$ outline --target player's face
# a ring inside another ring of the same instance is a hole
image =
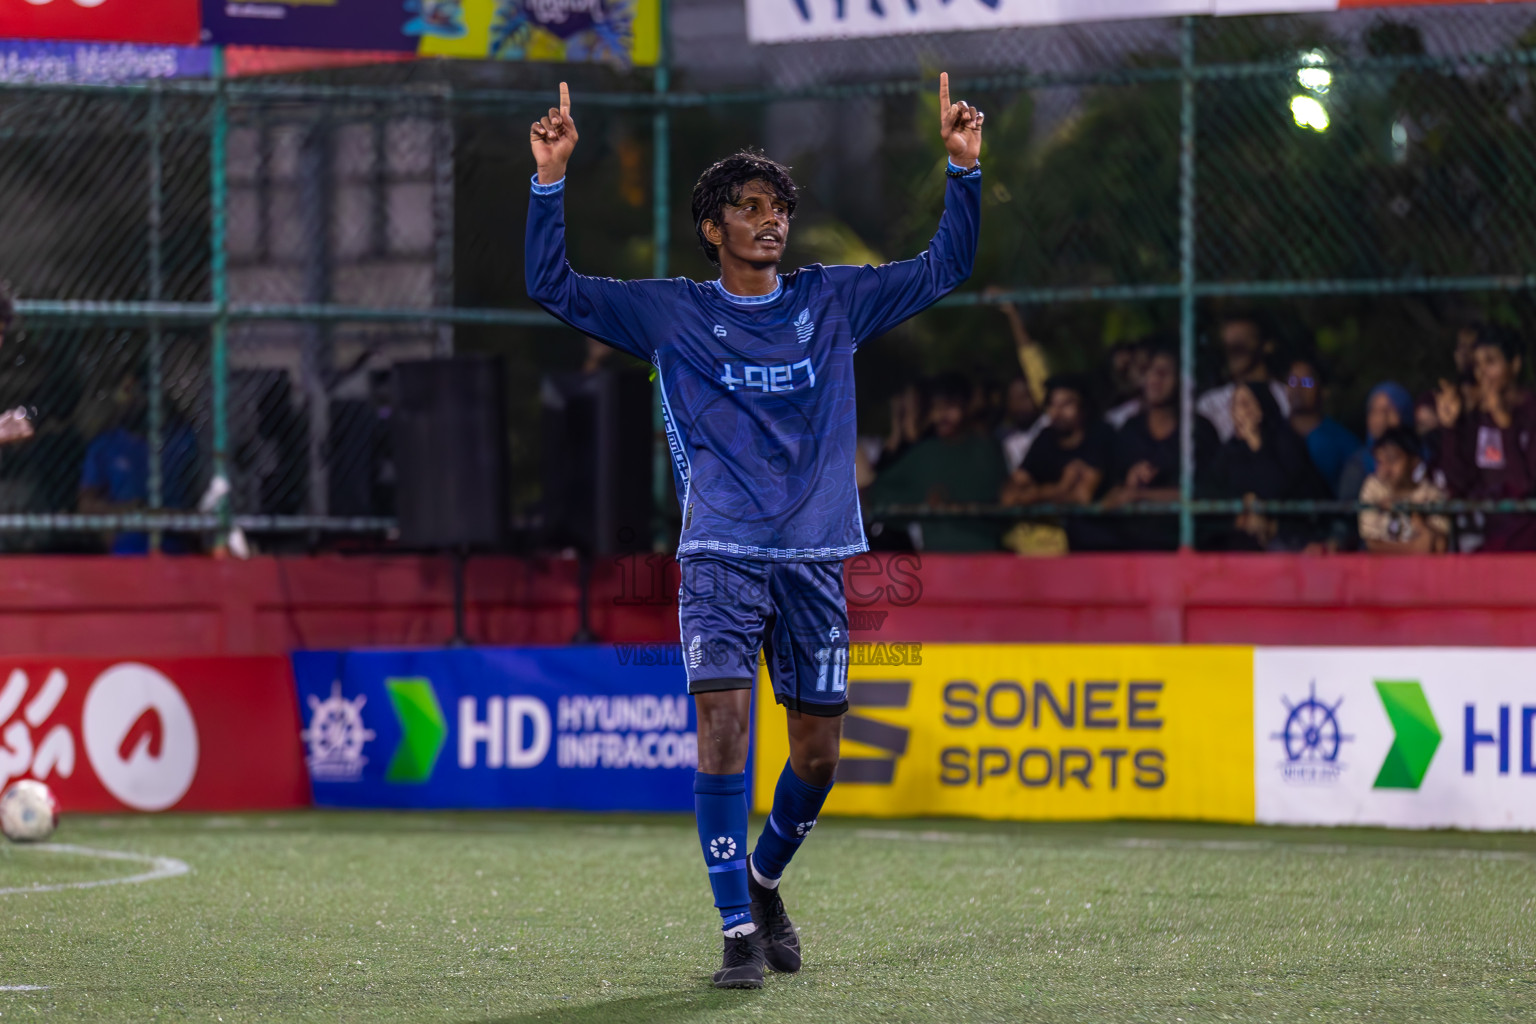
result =
[[[722,238],[716,242],[721,251],[722,261],[728,256],[740,262],[759,265],[779,263],[782,258],[789,231],[789,212],[787,203],[762,181],[754,181],[744,186],[739,204],[725,206],[723,216],[724,223],[715,227]]]

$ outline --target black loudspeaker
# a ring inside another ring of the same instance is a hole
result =
[[[459,356],[449,359],[400,363],[395,366],[395,398],[391,431],[397,480],[396,501],[401,543],[408,547],[449,549],[498,547],[504,541],[507,523],[507,444],[504,416],[504,371],[500,359],[480,356]]]
[[[295,403],[290,376],[285,370],[245,370],[231,371],[228,391],[229,433],[234,507],[266,515],[291,515],[304,513],[308,505],[309,477],[308,467],[309,421],[304,409]]]
[[[571,373],[550,375],[543,381],[544,542],[554,546],[576,548],[588,554],[615,555],[651,549],[653,431],[651,386],[644,374],[621,371],[599,371],[591,374]]]
[[[352,399],[338,400],[329,403],[328,474],[329,514],[333,516],[367,516],[388,515],[392,512],[379,506],[378,485],[383,457],[387,448],[383,421],[372,402]]]

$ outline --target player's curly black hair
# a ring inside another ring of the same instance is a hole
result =
[[[793,217],[798,199],[798,190],[787,168],[758,151],[743,150],[714,164],[702,173],[692,191],[692,212],[699,243],[706,257],[716,266],[720,264],[718,247],[706,240],[702,224],[707,220],[722,224],[725,206],[740,203],[744,186],[754,181],[762,181],[787,204],[789,215]]]

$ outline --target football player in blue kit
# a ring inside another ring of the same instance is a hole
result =
[[[786,168],[758,153],[740,152],[706,169],[693,190],[692,211],[700,245],[721,276],[705,283],[682,278],[628,282],[580,275],[567,263],[563,203],[566,167],[578,138],[566,85],[560,85],[560,105],[530,127],[535,165],[526,238],[526,279],[529,296],[571,327],[655,365],[682,519],[678,556],[682,572],[679,615],[688,687],[697,707],[699,763],[694,785],[699,838],[724,935],[724,957],[713,983],[722,988],[761,988],[765,966],[791,973],[801,965],[800,943],[778,891],[784,869],[811,829],[832,786],[847,703],[848,627],[842,560],[867,550],[855,481],[856,424],[853,357],[859,346],[925,309],[962,283],[972,271],[979,236],[982,114],[965,102],[950,103],[948,75],[940,75],[940,133],[949,156],[945,209],[928,250],[914,259],[877,267],[813,266],[780,273],[798,191]],[[768,820],[749,856],[746,782],[751,694],[760,652],[765,652],[775,696],[787,710],[790,757],[779,778]]]

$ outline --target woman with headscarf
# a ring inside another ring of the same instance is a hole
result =
[[[1311,461],[1303,440],[1295,433],[1267,386],[1245,382],[1234,390],[1231,409],[1235,431],[1233,437],[1221,445],[1211,465],[1203,488],[1214,498],[1240,499],[1246,502],[1313,499],[1327,496],[1327,488]],[[1246,511],[1212,538],[1215,547],[1232,550],[1300,550],[1312,540],[1317,527],[1310,517],[1283,516],[1274,518]]]
[[[1414,425],[1414,402],[1408,390],[1396,381],[1386,381],[1373,388],[1368,397],[1366,411],[1368,442],[1347,460],[1339,478],[1337,497],[1341,500],[1357,500],[1365,482],[1376,469],[1373,447],[1391,428]]]

